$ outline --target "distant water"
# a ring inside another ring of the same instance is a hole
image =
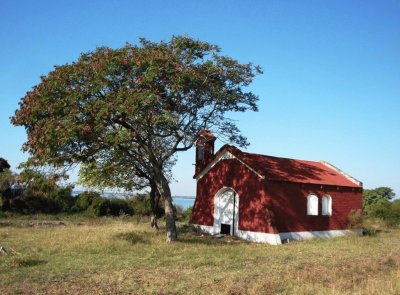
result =
[[[174,205],[178,205],[182,207],[184,210],[194,205],[195,198],[193,197],[173,197],[173,201]]]
[[[190,197],[184,196],[186,197],[182,197],[177,196],[173,197],[173,204],[181,206],[183,210],[187,209],[189,207],[194,205],[195,197],[190,196]],[[100,194],[106,198],[120,198],[122,199],[130,195],[126,193],[114,192],[104,192]],[[84,191],[73,191],[72,194],[75,197],[79,194],[83,192]]]

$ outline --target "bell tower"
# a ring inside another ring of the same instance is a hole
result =
[[[214,145],[216,138],[212,133],[211,131],[207,130],[201,130],[197,139],[195,143],[196,147],[196,173],[200,171],[205,165],[209,163],[210,160],[214,154]]]

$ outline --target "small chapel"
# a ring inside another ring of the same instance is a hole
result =
[[[191,223],[202,231],[212,235],[232,235],[246,240],[277,245],[285,241],[305,239],[316,237],[332,237],[341,236],[349,233],[348,220],[349,213],[353,210],[362,210],[362,183],[358,180],[325,161],[318,162],[277,157],[244,152],[231,145],[224,145],[218,151],[214,153],[214,145],[216,138],[209,130],[203,130],[196,142],[196,162],[194,178],[197,184],[196,197],[191,218]]]

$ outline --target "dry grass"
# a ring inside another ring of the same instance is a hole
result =
[[[274,246],[248,243],[234,239],[214,239],[189,232],[182,232],[178,243],[169,245],[164,242],[165,234],[162,230],[155,232],[147,224],[135,220],[105,219],[65,221],[66,225],[49,227],[46,222],[32,227],[27,220],[8,220],[0,220],[0,245],[9,250],[10,255],[0,256],[0,294],[34,294],[38,293],[65,294],[224,294],[400,294],[400,231],[381,232],[371,237],[351,236],[333,239],[319,239]]]

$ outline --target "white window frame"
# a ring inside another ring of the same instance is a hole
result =
[[[331,216],[332,214],[332,199],[330,195],[324,195],[322,198],[322,215],[327,216]]]
[[[313,194],[309,194],[307,198],[307,215],[313,216],[317,216],[318,214],[318,197],[317,195],[312,193]]]

